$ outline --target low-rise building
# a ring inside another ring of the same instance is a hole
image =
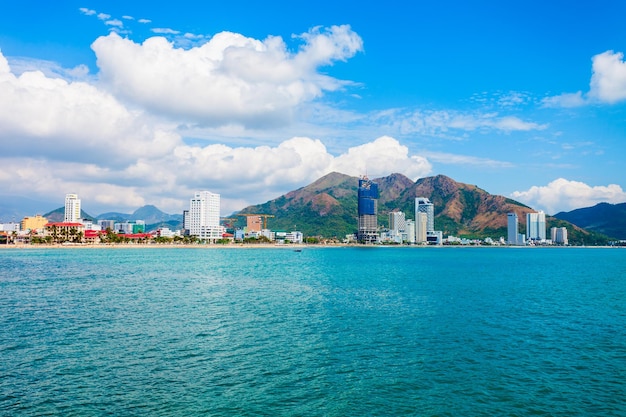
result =
[[[46,218],[38,214],[31,217],[28,216],[23,218],[21,222],[21,230],[27,231],[30,230],[37,230],[39,231],[43,229],[48,222],[47,218]]]

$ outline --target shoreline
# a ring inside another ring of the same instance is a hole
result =
[[[568,248],[572,249],[597,248],[626,248],[622,246],[522,246],[496,245],[487,246],[479,245],[362,245],[345,243],[325,244],[271,244],[267,243],[257,244],[176,244],[134,244],[116,243],[114,244],[6,244],[0,245],[0,250],[23,249],[138,249],[283,249],[300,250],[306,248],[344,248],[348,247],[357,248],[365,248],[369,249],[374,248],[418,249],[429,248],[497,248],[520,249],[553,248]]]

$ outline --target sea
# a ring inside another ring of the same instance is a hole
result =
[[[0,416],[626,416],[626,248],[310,247],[297,251],[289,247],[263,248],[48,248],[0,249]]]

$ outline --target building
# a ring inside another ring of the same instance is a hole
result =
[[[364,176],[359,180],[358,193],[358,225],[357,240],[361,243],[374,243],[378,241],[377,228],[377,203],[379,196],[378,185]]]
[[[518,245],[519,225],[518,217],[516,213],[507,213],[507,243],[510,245]]]
[[[80,222],[81,216],[81,200],[79,199],[77,194],[66,194],[65,200],[64,219],[64,223],[73,223]]]
[[[101,230],[105,231],[108,229],[112,230],[113,232],[115,229],[115,221],[113,220],[101,219],[103,220],[98,220],[98,226],[99,224]]]
[[[406,230],[406,223],[405,212],[399,212],[395,211],[389,213],[389,230],[398,233]]]
[[[430,202],[428,198],[423,197],[419,197],[415,199],[415,214],[416,222],[417,224],[418,213],[425,213],[427,216],[427,227],[426,232],[434,232],[434,205]]]
[[[416,223],[412,220],[407,220],[406,223],[406,227],[405,232],[403,235],[403,240],[410,244],[412,244],[416,243]]]
[[[535,213],[527,213],[526,218],[526,239],[529,243],[531,241],[540,242],[544,242],[546,239],[546,230],[545,213],[542,211]]]
[[[427,242],[427,238],[428,218],[427,214],[424,212],[416,212],[415,229],[415,243],[423,243]]]
[[[24,217],[21,222],[21,230],[27,231],[28,230],[42,230],[48,222],[48,220],[40,215],[37,215],[33,217]]]
[[[190,208],[186,220],[190,235],[195,236],[201,239],[214,242],[222,238],[225,229],[220,224],[220,195],[206,191],[200,191],[195,193],[193,198],[190,201]]]
[[[568,245],[568,241],[567,230],[565,227],[552,227],[551,230],[551,239],[553,243],[553,244],[562,245]]]
[[[260,232],[263,228],[263,221],[261,216],[253,215],[247,215],[246,218],[246,231],[249,233],[256,232]]]
[[[517,214],[513,212],[507,214],[507,244],[512,245],[525,245],[525,239],[524,235],[519,233],[519,220]]]
[[[85,229],[83,224],[78,222],[54,222],[50,223],[47,223],[44,228],[44,236],[50,236],[54,242],[72,242],[79,243],[83,241]]]

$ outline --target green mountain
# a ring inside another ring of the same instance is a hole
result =
[[[592,207],[582,208],[567,212],[563,212],[557,213],[554,217],[567,221],[585,229],[601,233],[617,239],[626,240],[626,203],[614,204],[604,203],[600,203]]]
[[[463,184],[443,175],[422,178],[415,182],[398,173],[372,180],[379,185],[380,198],[378,202],[379,226],[388,227],[388,214],[392,211],[403,211],[408,219],[414,219],[415,197],[428,197],[435,207],[435,229],[443,231],[444,236],[451,235],[461,237],[498,239],[507,235],[507,213],[516,212],[520,221],[520,233],[524,233],[525,214],[536,210],[503,196],[492,195],[474,185]],[[342,239],[345,235],[355,233],[357,225],[357,200],[358,178],[334,172],[323,177],[309,185],[262,204],[247,207],[235,214],[267,214],[276,216],[268,219],[268,227],[274,230],[300,230],[307,236],[318,236]],[[547,228],[566,226],[571,244],[602,244],[607,242],[606,236],[584,230],[565,221],[546,216]],[[237,224],[242,227],[245,221],[241,218]]]

